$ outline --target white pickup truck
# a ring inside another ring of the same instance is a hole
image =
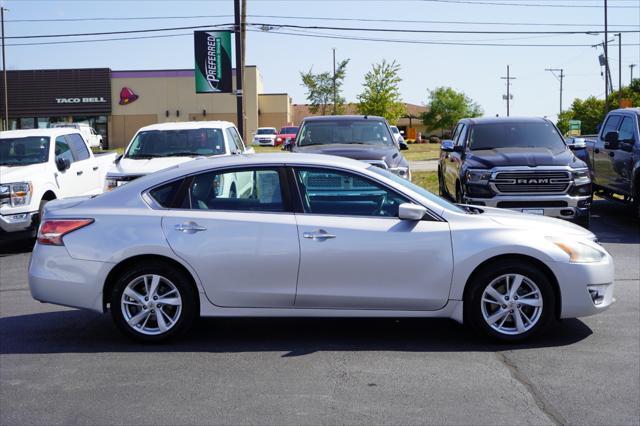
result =
[[[72,128],[52,128],[0,132],[0,240],[8,239],[10,233],[29,230],[36,231],[40,216],[46,202],[56,199],[77,196],[99,194],[103,191],[106,172],[116,157],[116,153],[93,154],[79,131]]]
[[[139,177],[186,162],[198,157],[204,157],[254,153],[253,148],[246,148],[234,124],[226,121],[199,121],[197,122],[173,122],[150,125],[139,129],[126,149],[123,156],[117,158],[115,163],[107,174],[105,190],[111,190]],[[231,192],[234,188],[228,188]]]
[[[77,129],[82,135],[87,142],[90,147],[95,148],[99,148],[103,149],[104,147],[102,135],[98,134],[89,124],[85,123],[53,123],[50,127],[54,128],[58,128],[65,127]]]

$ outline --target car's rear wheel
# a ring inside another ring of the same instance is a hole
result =
[[[112,316],[117,326],[126,334],[136,339],[149,342],[163,341],[185,332],[190,326],[197,312],[197,298],[191,279],[182,270],[156,262],[144,262],[129,269],[119,276],[113,288],[110,303]]]
[[[519,261],[502,261],[490,265],[478,273],[470,284],[470,289],[465,300],[465,321],[479,333],[494,339],[511,342],[522,341],[547,329],[554,318],[555,306],[555,295],[551,284],[545,274],[535,267],[525,262]]]

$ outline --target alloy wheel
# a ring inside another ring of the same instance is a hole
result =
[[[160,275],[148,274],[137,277],[127,284],[122,294],[121,301],[121,310],[125,321],[134,331],[147,335],[160,335],[172,329],[178,321],[182,312],[182,298],[176,286],[170,280]]]
[[[513,273],[499,276],[491,281],[484,290],[481,299],[481,312],[484,319],[489,326],[498,333],[506,335],[520,335],[532,329],[540,319],[543,309],[543,298],[540,289],[532,279],[520,274]]]

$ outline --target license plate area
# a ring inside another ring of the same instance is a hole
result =
[[[528,214],[539,215],[544,215],[544,209],[522,209],[522,213]]]

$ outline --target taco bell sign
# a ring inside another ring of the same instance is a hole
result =
[[[196,93],[232,93],[232,88],[231,45],[231,33],[228,31],[194,31],[195,65],[195,79]]]

